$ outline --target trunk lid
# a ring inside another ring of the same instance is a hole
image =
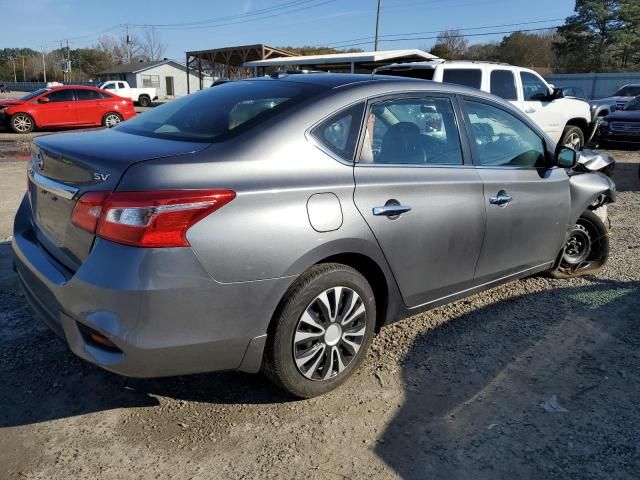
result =
[[[111,129],[92,132],[81,132],[37,137],[33,142],[31,163],[29,169],[29,196],[36,233],[41,244],[61,263],[74,272],[90,252],[95,236],[71,224],[71,215],[78,198],[88,191],[113,191],[129,166],[142,161],[179,155],[186,155],[206,148],[209,144],[177,141],[139,136]]]

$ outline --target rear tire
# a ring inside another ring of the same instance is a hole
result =
[[[316,265],[303,274],[294,284],[285,296],[276,314],[268,336],[262,370],[268,378],[281,388],[298,397],[309,398],[329,392],[342,384],[363,361],[374,334],[376,320],[376,305],[373,290],[365,278],[357,270],[345,265],[333,263]]]
[[[34,130],[35,126],[35,122],[33,118],[29,114],[19,112],[11,116],[10,121],[10,126],[13,132],[19,134],[26,134],[30,133]]]
[[[570,232],[564,247],[560,254],[558,265],[550,274],[555,278],[568,278],[587,275],[592,275],[602,270],[608,260],[609,252],[609,232],[607,226],[597,214],[590,210],[586,210],[580,217]]]
[[[149,96],[145,95],[141,95],[138,99],[138,104],[142,107],[149,107],[151,104],[151,100]]]
[[[571,125],[567,125],[564,129],[560,145],[566,146],[578,151],[584,146],[585,142],[584,133],[579,127]]]
[[[123,119],[121,115],[115,112],[107,112],[103,117],[102,121],[102,125],[105,127],[110,128],[116,125],[121,122],[122,122]]]

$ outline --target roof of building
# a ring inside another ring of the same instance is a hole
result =
[[[402,50],[373,51],[367,52],[356,52],[332,54],[301,56],[280,57],[254,61],[244,63],[244,67],[264,67],[294,65],[309,65],[326,68],[348,66],[353,63],[366,67],[373,67],[400,61],[406,62],[435,59],[439,57],[418,49],[404,49]]]
[[[128,64],[115,65],[105,70],[98,72],[99,75],[110,74],[119,74],[138,73],[152,68],[170,63],[183,70],[186,68],[184,64],[170,59],[164,59],[164,60],[141,62],[136,62]]]

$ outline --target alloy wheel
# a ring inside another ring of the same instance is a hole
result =
[[[569,135],[566,139],[564,147],[568,147],[573,149],[577,151],[580,149],[581,145],[581,139],[579,134],[574,132]]]
[[[112,127],[121,122],[121,120],[119,116],[115,114],[110,114],[105,117],[105,126],[108,127]]]
[[[16,130],[22,133],[28,132],[32,129],[33,125],[33,121],[29,116],[20,114],[14,117],[13,121],[13,125]]]
[[[366,310],[363,301],[355,291],[347,287],[337,286],[326,290],[316,297],[307,307],[301,316],[296,327],[293,340],[293,356],[299,372],[307,378],[314,381],[327,380],[343,372],[356,356],[364,341],[366,329]]]

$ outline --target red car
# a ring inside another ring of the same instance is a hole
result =
[[[0,119],[16,133],[30,133],[35,128],[58,127],[112,126],[136,115],[132,100],[114,95],[104,90],[92,87],[78,86],[61,86],[44,88],[31,93],[18,100],[0,100]]]

